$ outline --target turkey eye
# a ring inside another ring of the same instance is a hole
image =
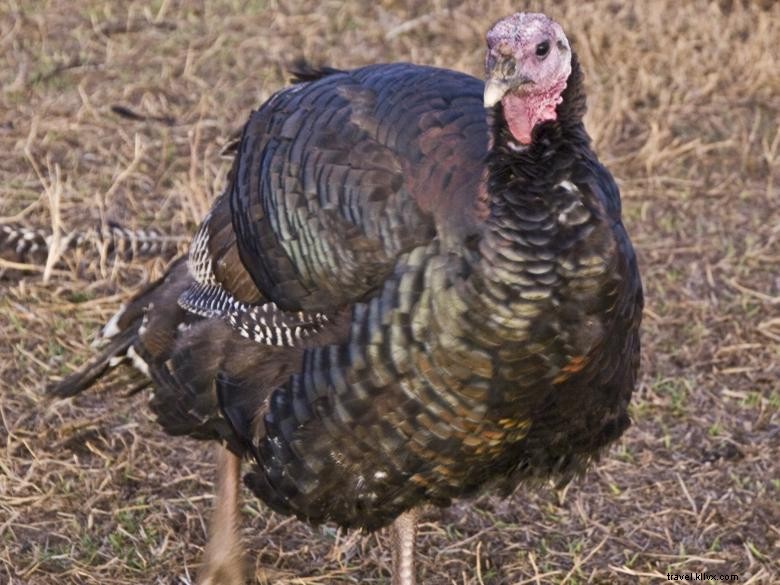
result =
[[[549,53],[550,47],[550,43],[547,41],[543,41],[536,46],[536,55],[540,57],[545,57]]]

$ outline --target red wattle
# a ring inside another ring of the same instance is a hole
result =
[[[560,94],[565,87],[565,83],[560,87],[553,87],[548,93],[536,94],[531,93],[522,95],[509,93],[502,98],[502,104],[506,121],[512,135],[520,143],[526,145],[530,144],[533,130],[536,125],[545,121],[557,119],[556,107],[562,100]]]
[[[505,119],[514,138],[522,144],[530,144],[533,127],[532,113],[529,108],[525,97],[508,94],[502,100]]]

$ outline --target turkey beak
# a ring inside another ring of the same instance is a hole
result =
[[[504,79],[489,78],[485,83],[484,96],[484,107],[489,108],[495,106],[503,97],[507,93],[511,87],[510,83]]]
[[[495,106],[509,91],[518,90],[526,86],[534,84],[533,80],[523,75],[519,75],[512,78],[495,78],[491,77],[486,81],[483,99],[485,109]]]

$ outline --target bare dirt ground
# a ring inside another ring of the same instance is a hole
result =
[[[780,577],[780,195],[778,188],[780,93],[780,3],[770,1],[595,0],[588,2],[276,2],[272,1],[144,2],[1,0],[0,17],[0,222],[20,221],[47,229],[86,230],[108,220],[187,237],[223,185],[228,165],[217,152],[251,110],[285,82],[285,67],[298,56],[344,68],[398,59],[482,74],[483,34],[495,19],[517,10],[543,10],[563,23],[586,70],[590,101],[588,124],[598,151],[621,185],[626,223],[638,249],[647,293],[642,381],[633,404],[633,426],[610,454],[562,495],[550,490],[521,490],[505,501],[489,496],[426,513],[420,541],[421,584],[665,583],[667,573],[738,574],[741,583],[779,583]],[[124,261],[89,249],[64,255],[44,281],[42,263],[0,264],[0,455],[0,583],[72,584],[189,583],[196,573],[211,497],[211,451],[207,445],[163,435],[146,411],[144,393],[127,398],[121,375],[76,400],[51,402],[41,394],[47,379],[65,374],[90,355],[93,333],[130,293],[162,270],[163,259]],[[245,535],[258,582],[279,584],[388,583],[388,537],[311,527],[269,512],[258,500],[245,498]],[[135,120],[118,115],[114,105],[132,110]]]

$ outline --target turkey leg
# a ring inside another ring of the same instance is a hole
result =
[[[239,532],[240,515],[239,508],[240,475],[241,459],[219,443],[217,447],[216,492],[209,533],[209,538],[204,554],[203,564],[198,581],[198,585],[243,585],[245,581],[244,555]]]
[[[417,511],[413,509],[398,516],[391,526],[392,556],[392,585],[415,585],[416,581],[415,574],[415,544],[417,528]]]

